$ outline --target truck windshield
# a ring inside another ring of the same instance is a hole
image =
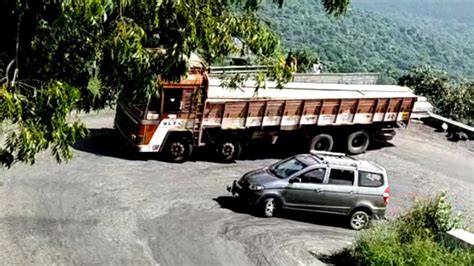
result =
[[[283,162],[276,164],[269,169],[272,174],[279,178],[284,179],[289,177],[295,173],[309,166],[296,158],[291,158],[289,159],[283,161]]]

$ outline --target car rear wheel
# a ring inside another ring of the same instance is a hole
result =
[[[280,205],[277,199],[272,197],[265,199],[262,205],[262,213],[264,217],[275,217],[279,211],[280,209]]]
[[[361,211],[356,211],[351,215],[350,220],[350,225],[352,229],[356,230],[360,230],[364,228],[368,225],[370,221],[370,217],[367,213],[367,212],[360,210]]]

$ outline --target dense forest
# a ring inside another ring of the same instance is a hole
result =
[[[262,17],[280,34],[286,50],[310,49],[318,54],[327,72],[378,72],[385,73],[383,83],[393,83],[406,71],[416,66],[427,64],[446,71],[454,77],[474,78],[474,1],[468,1],[428,0],[414,1],[410,0],[394,1],[353,0],[352,6],[347,14],[338,18],[326,16],[319,1],[306,0],[286,1],[282,9],[266,5]]]

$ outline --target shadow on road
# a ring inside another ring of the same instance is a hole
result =
[[[73,146],[74,149],[102,156],[112,157],[129,160],[160,160],[167,161],[164,157],[157,153],[138,153],[125,146],[124,140],[119,137],[114,129],[110,128],[92,128],[89,135],[86,139],[76,142]],[[297,154],[306,152],[300,145],[297,145],[293,139],[285,139],[278,142],[274,145],[261,141],[254,141],[245,148],[239,160],[281,159]],[[213,155],[213,151],[209,148],[197,148],[190,160],[217,162]],[[390,143],[381,143],[375,142],[370,145],[368,150],[376,150],[389,147],[395,147]],[[341,147],[335,147],[335,152],[345,152]]]
[[[369,146],[367,150],[370,151],[374,150],[378,150],[386,148],[390,148],[395,147],[395,145],[389,142],[372,142]]]
[[[145,155],[133,151],[127,148],[117,134],[114,129],[108,128],[101,128],[97,129],[96,128],[92,129],[89,129],[90,134],[87,138],[76,142],[72,147],[77,150],[94,154],[101,156],[113,157],[122,159],[131,160],[146,160],[151,158],[151,156],[143,156]]]
[[[338,227],[348,229],[348,220],[345,216],[326,214],[321,214],[317,213],[300,211],[290,210],[285,210],[278,216],[284,219],[307,223],[320,225],[325,226]],[[229,196],[221,196],[214,199],[212,199],[219,204],[221,208],[228,209],[234,212],[238,213],[247,214],[258,217],[258,213],[239,199],[240,198]]]

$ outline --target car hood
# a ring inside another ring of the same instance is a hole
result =
[[[262,168],[264,169],[259,169],[248,173],[244,175],[243,179],[246,183],[251,184],[265,185],[266,184],[280,179],[276,177],[269,172],[268,168]]]

